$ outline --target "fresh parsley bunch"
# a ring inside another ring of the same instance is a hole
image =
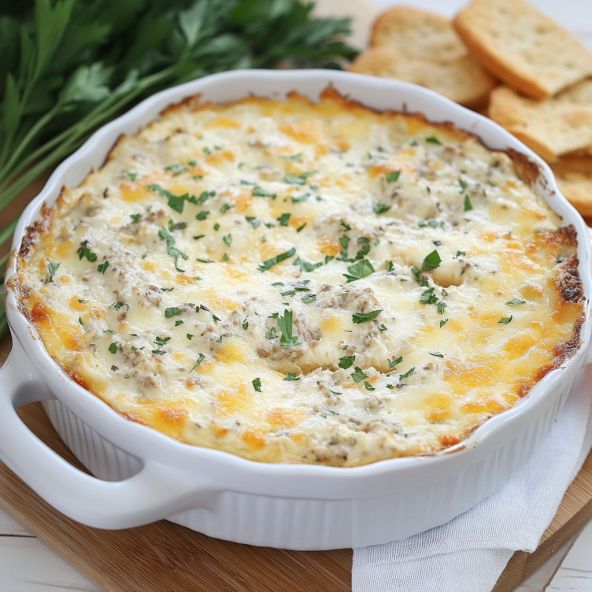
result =
[[[34,179],[79,147],[98,127],[145,96],[165,87],[212,73],[240,68],[307,67],[338,67],[343,60],[352,58],[356,52],[344,41],[349,32],[349,19],[319,18],[312,15],[313,4],[302,0],[34,0],[0,0],[0,178],[0,211],[4,210]],[[0,229],[0,247],[11,237],[17,219]],[[0,298],[0,333],[5,329],[4,313]],[[0,262],[0,280],[4,276],[5,256]]]

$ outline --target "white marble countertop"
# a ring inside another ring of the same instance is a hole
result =
[[[96,592],[98,588],[4,512],[0,509],[0,592]],[[517,592],[592,592],[592,524],[591,522],[573,542],[567,545],[515,591]],[[592,47],[592,0],[530,0],[586,42]],[[395,2],[391,0],[373,0],[376,11],[368,10],[369,0],[317,0],[322,12],[331,12],[343,14],[354,11],[357,15],[356,38],[364,44],[369,24],[377,11]],[[402,3],[435,10],[450,15],[464,4],[464,0],[406,0]]]

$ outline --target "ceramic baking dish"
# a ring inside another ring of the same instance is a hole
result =
[[[434,122],[448,121],[478,136],[492,149],[514,149],[530,158],[540,170],[536,187],[554,210],[577,229],[580,272],[586,296],[586,319],[581,331],[581,347],[572,358],[543,378],[517,406],[487,421],[460,445],[434,456],[390,459],[355,468],[256,463],[224,452],[186,445],[126,419],[69,378],[49,356],[34,329],[18,309],[17,294],[9,287],[6,293],[7,314],[13,336],[13,349],[0,374],[0,458],[41,496],[66,515],[85,524],[105,528],[126,528],[164,518],[216,537],[250,544],[293,549],[326,549],[377,544],[418,533],[450,520],[498,489],[529,458],[558,415],[578,371],[589,359],[591,271],[589,231],[576,210],[560,195],[549,168],[536,155],[498,125],[430,91],[411,84],[324,70],[278,72],[250,70],[213,75],[158,93],[97,132],[84,146],[58,167],[36,199],[26,209],[15,232],[13,248],[18,250],[26,227],[37,218],[43,203],[53,204],[62,186],[77,186],[93,168],[99,167],[119,135],[133,133],[170,105],[199,92],[206,101],[229,101],[250,94],[280,98],[294,89],[314,100],[329,83],[340,92],[373,108],[418,111]],[[14,408],[31,401],[42,401],[49,417],[60,436],[95,477],[80,472],[43,444],[20,420]],[[9,286],[16,272],[13,258],[5,276]]]

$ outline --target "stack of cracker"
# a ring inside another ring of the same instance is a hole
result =
[[[377,18],[373,25],[369,48],[350,65],[351,71],[413,82],[432,89],[466,106],[481,110],[489,104],[487,114],[542,156],[553,168],[563,193],[585,216],[592,216],[592,52],[569,33],[524,0],[472,0],[451,22],[439,15],[412,7],[395,6]]]

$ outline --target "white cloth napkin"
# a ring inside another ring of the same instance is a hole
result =
[[[577,379],[562,413],[552,430],[529,463],[514,475],[504,488],[470,510],[446,524],[406,539],[372,547],[360,548],[354,551],[352,586],[354,592],[490,592],[515,550],[531,552],[535,550],[542,535],[554,516],[567,488],[579,470],[592,445],[592,371],[584,370]]]

